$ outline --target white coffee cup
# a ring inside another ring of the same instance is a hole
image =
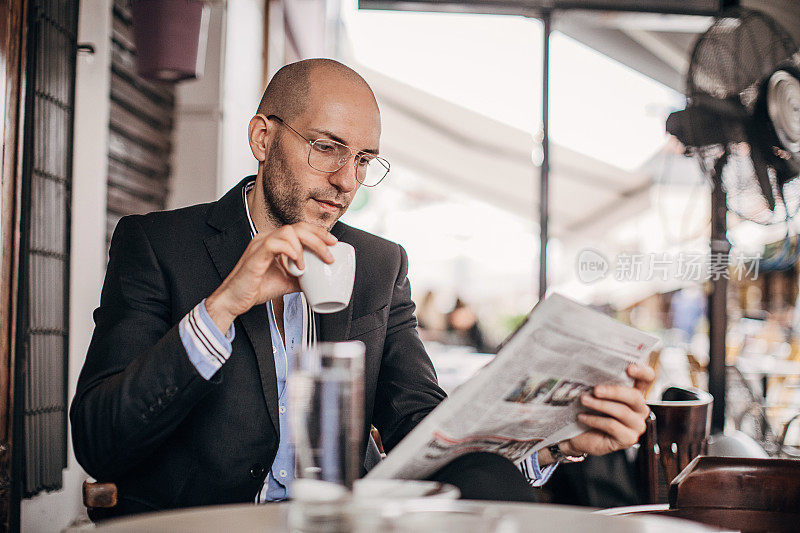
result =
[[[289,273],[299,278],[300,287],[314,311],[321,314],[338,312],[346,308],[351,298],[354,282],[356,261],[354,248],[349,244],[342,242],[338,242],[328,248],[334,256],[334,263],[328,264],[323,261],[312,251],[305,249],[302,256],[306,267],[301,271],[293,261],[289,261]]]

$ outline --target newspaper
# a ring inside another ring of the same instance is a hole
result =
[[[657,338],[633,328],[558,294],[553,294],[535,306],[524,323],[503,343],[495,359],[447,398],[392,450],[388,456],[369,472],[367,478],[421,479],[431,474],[458,456],[470,452],[486,451],[501,454],[517,464],[538,450],[586,431],[586,427],[577,422],[577,413],[586,410],[579,401],[580,396],[598,384],[611,382],[633,384],[625,372],[629,363],[642,362],[659,342]]]

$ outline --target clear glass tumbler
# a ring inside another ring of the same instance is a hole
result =
[[[364,344],[358,341],[320,343],[300,353],[289,379],[291,425],[296,459],[296,479],[318,480],[342,485],[350,489],[359,475],[361,459],[360,454],[363,425]]]
[[[289,378],[290,424],[295,452],[296,471],[290,494],[293,501],[289,519],[291,531],[339,532],[350,530],[349,502],[353,483],[359,476],[362,458],[360,453],[363,434],[363,393],[365,345],[359,341],[320,343],[299,354]]]

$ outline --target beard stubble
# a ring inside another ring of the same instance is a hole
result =
[[[280,143],[281,134],[277,134],[273,139],[265,165],[262,184],[265,203],[265,209],[267,216],[273,224],[280,226],[292,224],[303,221],[303,207],[310,198],[334,198],[338,196],[338,191],[333,187],[327,190],[320,188],[304,193],[299,179],[290,168],[286,160],[286,155]],[[339,218],[330,213],[322,213],[318,220],[307,220],[307,222],[325,227],[329,231]]]

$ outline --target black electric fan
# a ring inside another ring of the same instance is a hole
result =
[[[734,8],[721,15],[699,39],[693,50],[687,78],[687,109],[670,114],[667,120],[667,131],[677,137],[686,147],[688,152],[698,157],[702,169],[715,186],[720,182],[726,193],[728,208],[742,218],[763,224],[771,224],[791,218],[800,210],[800,143],[800,51],[786,31],[775,21],[761,12],[743,8]]]

